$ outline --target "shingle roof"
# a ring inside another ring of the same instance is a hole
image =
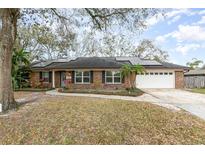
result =
[[[56,59],[54,60],[49,60],[45,61],[35,62],[31,64],[31,67],[35,68],[39,68],[47,66],[53,63],[56,63],[67,62],[73,59]]]
[[[204,74],[205,76],[205,69],[194,69],[196,70],[191,70],[188,72],[184,74],[188,76],[189,75],[200,75]]]
[[[141,59],[137,57],[116,57],[116,60],[119,61],[130,61],[132,65],[140,64],[141,65],[145,65],[143,66],[148,65],[160,65],[158,66],[163,65],[158,62],[154,60],[149,60]]]
[[[179,69],[190,70],[190,68],[185,66],[175,64],[166,62],[161,62],[160,61],[161,65],[146,65],[143,67],[148,68],[160,68],[175,69]]]
[[[61,68],[63,69],[68,68],[72,69],[83,68],[119,68],[124,64],[130,62],[122,61],[124,62],[119,62],[114,59],[116,58],[112,58],[96,57],[81,57],[74,60],[68,61],[70,62],[57,63],[53,63],[45,67],[48,69],[55,68]]]
[[[189,67],[176,64],[165,62],[160,62],[164,67],[169,68],[183,69],[185,69],[189,70],[190,68]]]
[[[152,60],[144,60],[137,57],[78,57],[80,58],[73,59],[53,60],[42,62],[37,63],[31,66],[32,69],[77,69],[96,68],[119,68],[124,64],[130,64],[132,65],[139,64],[145,67],[146,68],[165,68],[184,69],[188,69],[188,67],[183,66],[165,62],[159,62]]]

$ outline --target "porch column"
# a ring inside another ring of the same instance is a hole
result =
[[[52,88],[55,88],[55,72],[56,71],[52,70]]]

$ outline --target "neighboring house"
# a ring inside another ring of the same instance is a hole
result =
[[[204,67],[200,69],[190,70],[189,72],[185,73],[185,87],[188,88],[204,88],[205,86],[205,67]]]
[[[56,88],[60,87],[73,88],[79,89],[80,88],[92,89],[91,88],[101,89],[101,88],[105,89],[107,88],[112,89],[125,88],[129,88],[129,82],[128,78],[122,78],[120,71],[121,67],[125,64],[136,65],[134,64],[139,64],[145,67],[146,73],[137,74],[136,79],[136,88],[184,88],[184,71],[189,68],[182,66],[174,64],[164,62],[160,63],[156,61],[152,60],[144,60],[137,57],[80,57],[75,59],[70,60],[66,59],[53,60],[44,62],[38,62],[31,65],[31,69],[30,80],[31,87],[43,87]]]

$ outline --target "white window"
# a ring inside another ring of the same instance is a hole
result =
[[[90,71],[75,71],[75,83],[87,84],[90,83]]]
[[[121,73],[118,71],[106,71],[105,76],[105,80],[107,84],[120,84],[121,82]]]
[[[49,72],[42,72],[42,80],[45,82],[49,82]]]

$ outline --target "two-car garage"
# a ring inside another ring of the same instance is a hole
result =
[[[146,70],[146,72],[145,73],[141,73],[137,74],[136,79],[136,87],[139,88],[175,88],[175,74],[174,70]]]

